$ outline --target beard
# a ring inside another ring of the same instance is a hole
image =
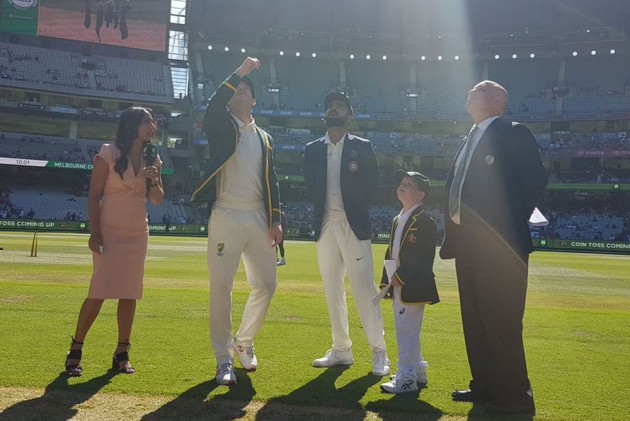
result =
[[[344,127],[346,124],[347,120],[346,118],[336,117],[328,117],[328,116],[324,118],[325,123],[328,128],[335,127]]]

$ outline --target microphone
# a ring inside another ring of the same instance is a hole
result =
[[[151,143],[145,143],[143,150],[143,157],[147,166],[152,166],[155,162],[158,152],[157,146]],[[147,194],[150,190],[151,186],[151,178],[146,178]]]

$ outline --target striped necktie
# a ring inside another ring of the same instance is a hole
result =
[[[475,136],[479,129],[478,125],[474,125],[471,129],[466,139],[454,171],[453,181],[451,185],[449,197],[449,214],[454,223],[460,225],[461,195],[462,189],[465,176],[470,159],[469,158],[473,151],[473,141]]]

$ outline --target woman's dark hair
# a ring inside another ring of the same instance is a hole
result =
[[[114,167],[115,171],[123,178],[123,174],[128,166],[128,158],[133,141],[138,135],[138,129],[146,114],[149,113],[155,122],[155,116],[151,109],[140,107],[130,107],[123,111],[119,119],[115,143],[116,147],[121,151],[121,155],[117,160]]]

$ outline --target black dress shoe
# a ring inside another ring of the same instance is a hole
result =
[[[479,393],[469,389],[470,390],[457,390],[452,393],[452,400],[456,402],[482,402],[486,399]]]

